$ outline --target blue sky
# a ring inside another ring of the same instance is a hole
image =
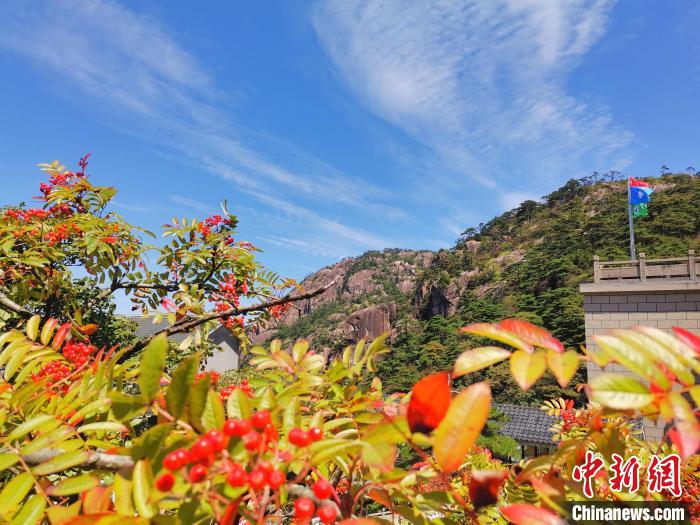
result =
[[[41,177],[34,164],[56,158],[73,165],[84,152],[91,152],[91,171],[96,182],[120,187],[115,208],[133,222],[155,229],[174,215],[200,216],[215,213],[224,198],[241,219],[241,236],[264,248],[263,260],[278,272],[297,278],[345,256],[385,247],[434,248],[451,246],[460,232],[528,199],[547,194],[568,178],[616,168],[640,177],[656,174],[661,163],[677,169],[700,164],[697,147],[700,111],[700,9],[694,1],[520,0],[471,2],[462,0],[418,1],[229,2],[68,0],[62,1],[4,0],[0,5],[0,174],[3,202],[14,202],[34,196]]]

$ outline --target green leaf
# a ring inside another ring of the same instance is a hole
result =
[[[32,471],[35,475],[46,475],[61,472],[85,463],[90,457],[90,453],[86,451],[70,451],[59,455],[46,462],[39,465],[33,468]]]
[[[397,452],[397,448],[390,443],[383,442],[371,444],[367,443],[363,446],[362,453],[362,460],[367,466],[376,468],[383,472],[390,472],[393,468]]]
[[[99,480],[91,474],[83,474],[63,479],[56,485],[50,487],[46,490],[47,494],[54,496],[65,496],[75,494],[77,494],[95,487],[99,484]]]
[[[580,360],[579,354],[574,350],[569,350],[565,352],[554,351],[549,348],[546,352],[546,358],[548,366],[562,388],[566,388],[570,380],[577,372]]]
[[[202,418],[202,424],[205,430],[219,429],[223,426],[225,419],[225,412],[223,404],[217,393],[210,390],[208,394]]]
[[[132,474],[132,470],[123,469],[115,474],[114,482],[113,484],[115,509],[118,513],[124,516],[133,516],[135,513],[132,500],[132,491],[133,487]]]
[[[136,439],[131,452],[132,457],[136,460],[147,458],[153,458],[156,454],[163,446],[171,428],[171,424],[159,424],[149,429]]]
[[[463,352],[457,359],[454,366],[452,377],[455,378],[483,369],[510,357],[512,352],[498,347],[482,347]]]
[[[435,431],[433,449],[436,461],[447,474],[456,471],[461,465],[467,452],[471,449],[480,434],[489,414],[491,402],[491,393],[489,385],[483,381],[469,386],[452,400],[445,416]]]
[[[512,355],[510,359],[510,365],[511,373],[517,384],[526,392],[546,371],[546,360],[544,351],[537,351],[533,353],[529,353],[521,350],[516,350]]]
[[[17,440],[34,431],[40,430],[46,432],[54,429],[60,425],[62,422],[53,415],[46,414],[37,416],[19,425],[7,436],[6,441],[11,442]]]
[[[171,415],[177,419],[181,417],[184,411],[188,395],[194,381],[199,365],[201,354],[197,353],[185,359],[173,373],[171,382],[167,389],[165,397],[167,410]]]
[[[532,352],[533,349],[531,345],[519,337],[508,331],[501,328],[497,324],[483,323],[475,323],[459,329],[463,333],[465,333],[490,338],[507,344],[514,347],[527,352]]]
[[[13,511],[18,504],[22,501],[32,488],[34,484],[33,476],[27,472],[24,472],[12,478],[5,486],[0,495],[0,515],[5,515]]]
[[[204,430],[201,420],[204,412],[208,395],[210,383],[210,377],[207,375],[196,382],[190,390],[190,394],[188,399],[189,415],[189,422],[200,432]]]
[[[160,389],[160,383],[168,349],[168,341],[166,333],[161,333],[148,343],[143,352],[139,372],[138,382],[141,394],[149,403],[153,401]]]
[[[157,512],[157,508],[150,500],[150,496],[153,486],[153,477],[150,463],[146,458],[136,463],[133,470],[133,485],[132,490],[134,505],[139,515],[145,518],[150,519],[154,517]]]
[[[122,422],[127,422],[139,415],[142,414],[146,407],[144,405],[142,398],[120,392],[110,392],[109,396],[112,402],[111,405],[111,409],[115,417]]]
[[[26,356],[32,348],[32,345],[28,344],[29,345],[19,346],[15,352],[9,360],[6,366],[4,373],[4,377],[6,381],[9,381],[14,374],[15,374],[22,364]]]
[[[595,402],[607,407],[620,410],[624,410],[645,407],[653,401],[654,397],[649,391],[647,387],[631,377],[615,374],[605,374],[594,377],[589,383],[591,401]]]
[[[35,525],[40,523],[43,519],[46,502],[42,496],[35,494],[28,500],[19,512],[10,523],[10,525]]]

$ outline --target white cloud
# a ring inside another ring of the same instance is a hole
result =
[[[366,107],[436,153],[442,162],[464,178],[496,191],[508,184],[516,191],[546,190],[572,173],[620,165],[632,135],[614,125],[607,109],[590,101],[573,97],[566,89],[567,76],[604,33],[613,4],[613,0],[496,0],[492,1],[438,0],[432,2],[397,0],[334,0],[318,2],[312,22],[339,78]],[[460,183],[457,177],[444,176],[441,185],[451,188]],[[528,180],[519,180],[518,173],[527,173]]]
[[[180,195],[174,194],[168,194],[168,200],[173,203],[186,207],[203,214],[208,215],[215,213],[215,208],[201,201]]]
[[[17,53],[35,62],[53,85],[68,81],[71,86],[70,97],[75,100],[86,93],[99,103],[98,118],[110,125],[173,150],[171,155],[198,165],[235,184],[237,192],[262,198],[278,189],[291,199],[315,201],[330,206],[343,206],[369,213],[381,213],[398,219],[403,212],[381,202],[387,195],[378,188],[349,176],[287,143],[282,149],[285,159],[270,158],[270,152],[278,153],[279,141],[242,127],[227,108],[228,104],[209,72],[191,55],[182,48],[168,30],[151,17],[139,15],[118,2],[109,0],[9,0],[0,4],[0,49]],[[348,252],[375,246],[375,239],[357,229],[310,212],[297,215],[307,220],[301,227],[308,235],[319,229],[327,233],[326,242]],[[203,213],[211,207],[182,196],[170,195],[171,201]]]

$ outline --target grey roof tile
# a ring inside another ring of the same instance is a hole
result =
[[[520,443],[526,445],[553,445],[552,434],[550,429],[555,423],[557,418],[550,416],[545,412],[536,407],[531,407],[508,404],[494,404],[493,407],[504,415],[507,421],[503,422],[497,422],[500,426],[500,432],[511,437]]]

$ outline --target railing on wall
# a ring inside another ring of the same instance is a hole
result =
[[[646,259],[645,254],[640,252],[638,260],[600,261],[599,256],[594,255],[594,282],[626,281],[633,280],[645,281],[663,279],[697,280],[700,275],[700,258],[696,258],[694,250],[689,250],[687,257],[656,259]]]

